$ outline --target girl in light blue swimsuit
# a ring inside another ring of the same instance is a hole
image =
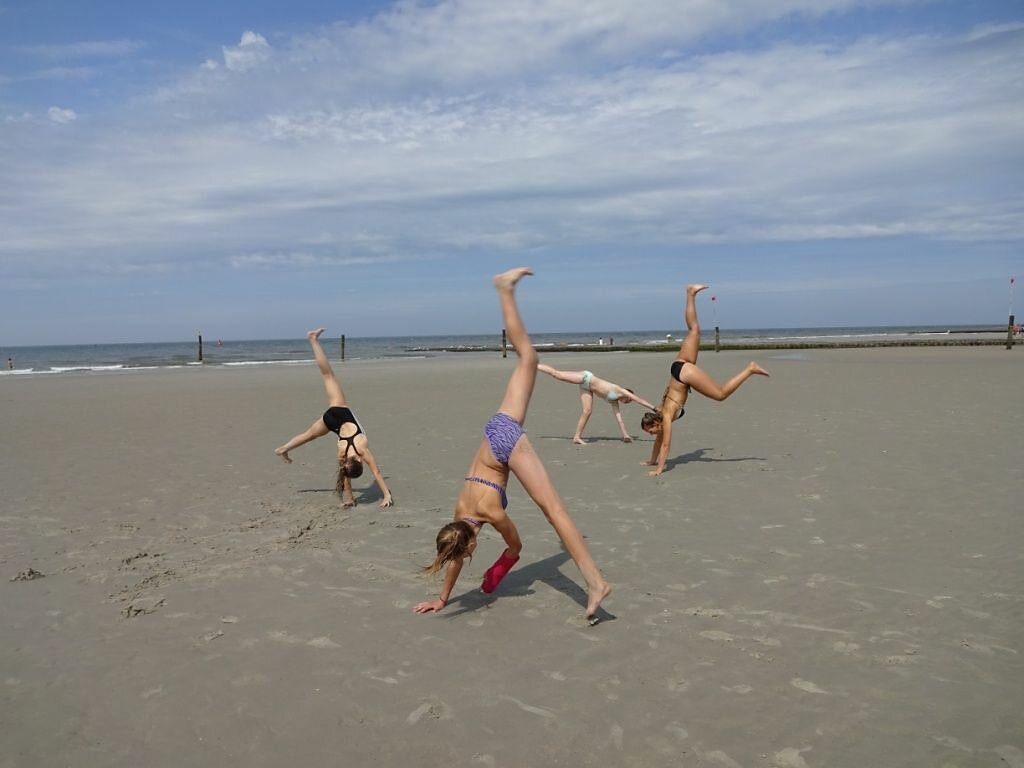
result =
[[[485,574],[482,589],[490,593],[519,559],[522,545],[517,529],[505,511],[507,506],[506,485],[511,470],[554,528],[566,550],[577,564],[586,583],[587,593],[586,617],[593,623],[600,603],[612,591],[592,559],[581,535],[522,428],[535,382],[538,359],[515,303],[515,287],[520,278],[533,273],[527,268],[517,268],[494,277],[509,338],[519,356],[498,412],[486,423],[483,439],[473,459],[456,502],[454,521],[442,527],[436,538],[437,556],[424,570],[428,575],[446,569],[440,597],[414,606],[417,614],[442,610],[449,599],[464,562],[476,549],[478,531],[488,523],[504,538],[506,549]]]
[[[635,401],[653,410],[654,406],[628,389],[596,376],[589,370],[577,371],[561,371],[544,364],[538,364],[538,370],[547,373],[558,380],[579,385],[581,401],[581,413],[573,438],[574,442],[581,445],[586,444],[582,437],[582,433],[591,415],[594,395],[604,399],[609,403],[618,424],[624,442],[633,442],[625,427],[619,405]]]

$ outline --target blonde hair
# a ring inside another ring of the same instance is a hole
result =
[[[433,562],[421,570],[424,575],[430,575],[438,572],[449,562],[466,557],[469,547],[476,535],[476,529],[466,521],[455,521],[442,527],[439,531],[436,538],[437,556]]]

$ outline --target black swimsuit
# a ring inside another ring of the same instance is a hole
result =
[[[671,375],[677,382],[683,383],[680,377],[681,372],[682,368],[686,361],[675,360],[672,364],[670,370]]]
[[[670,367],[671,377],[683,385],[688,391],[689,385],[682,381],[680,377],[683,367],[688,361],[675,360]],[[662,400],[667,399],[678,405],[677,414],[673,417],[673,421],[677,420],[685,414],[685,409],[674,399],[669,396],[670,388],[666,388],[665,393]]]
[[[361,434],[365,434],[361,426],[351,410],[345,406],[331,406],[324,413],[322,419],[327,428],[338,435],[340,441],[345,441],[347,444],[344,455],[348,455],[350,449],[359,454],[354,444],[355,437]],[[347,423],[355,424],[357,430],[351,435],[343,437],[340,433],[341,427]]]

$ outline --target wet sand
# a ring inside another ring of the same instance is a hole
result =
[[[0,529],[0,601],[5,625],[0,646],[0,766],[668,766],[1024,766],[1024,547],[1021,533],[1024,361],[1021,351],[988,347],[757,352],[772,379],[751,379],[725,404],[691,396],[664,476],[652,480],[641,465],[653,443],[639,429],[640,407],[623,407],[635,444],[621,443],[609,407],[596,401],[583,448],[570,442],[580,403],[576,387],[539,376],[526,429],[614,590],[602,622],[592,629],[582,622],[583,582],[553,533],[513,479],[509,510],[525,541],[523,559],[492,596],[476,588],[502,546],[489,528],[443,614],[419,616],[411,608],[438,588],[415,573],[428,560],[486,420],[496,408],[513,361],[492,357],[339,364],[339,374],[398,502],[384,511],[369,473],[355,483],[360,506],[343,510],[333,492],[334,444],[326,438],[296,450],[287,466],[271,451],[322,413],[325,398],[314,366],[153,371],[0,380],[3,424]],[[666,383],[670,356],[606,353],[541,355],[562,369],[588,368],[657,402]],[[720,381],[740,369],[751,352],[702,353],[700,364]]]

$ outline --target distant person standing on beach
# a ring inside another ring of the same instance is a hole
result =
[[[14,367],[14,362],[12,357],[8,357],[7,363],[8,365],[8,369],[13,371]]]
[[[643,463],[654,468],[649,472],[649,476],[659,476],[663,471],[671,445],[672,423],[684,414],[684,406],[691,388],[711,399],[721,401],[727,398],[752,375],[769,376],[768,372],[752,361],[745,369],[731,378],[724,386],[720,386],[705,372],[696,365],[700,344],[700,329],[695,306],[696,295],[709,286],[698,284],[688,285],[684,316],[688,332],[670,369],[670,379],[659,409],[644,414],[641,424],[642,429],[655,437],[650,461]]]
[[[589,370],[577,371],[561,371],[545,364],[538,364],[537,369],[561,381],[579,385],[582,411],[573,438],[574,442],[581,445],[587,444],[582,437],[583,431],[591,415],[594,395],[607,401],[612,409],[621,432],[623,441],[629,443],[632,439],[625,427],[620,410],[620,404],[626,404],[635,401],[652,410],[656,407],[637,395],[633,391],[596,376]]]
[[[319,342],[319,337],[325,329],[321,328],[306,333],[317,364],[324,381],[329,407],[306,431],[297,435],[274,451],[287,463],[291,463],[289,451],[333,431],[338,437],[337,453],[339,466],[336,484],[336,489],[345,507],[356,506],[350,481],[361,476],[364,462],[368,465],[383,496],[380,507],[390,507],[393,503],[393,498],[374,456],[368,448],[368,440],[364,431],[349,407],[342,389]]]
[[[433,563],[423,570],[428,574],[436,573],[447,566],[440,597],[415,605],[416,613],[439,611],[445,607],[466,559],[472,556],[477,546],[477,535],[484,524],[491,524],[508,545],[498,559],[486,572],[481,588],[484,592],[491,593],[519,559],[522,546],[517,529],[505,511],[507,506],[506,487],[510,469],[543,513],[583,575],[587,588],[586,616],[593,624],[599,604],[612,591],[595,564],[582,537],[522,428],[535,382],[538,359],[515,303],[515,287],[520,278],[533,273],[527,268],[517,268],[496,276],[494,280],[510,342],[519,356],[498,411],[484,426],[484,437],[471,463],[455,505],[454,521],[441,528],[436,538],[437,555]]]

